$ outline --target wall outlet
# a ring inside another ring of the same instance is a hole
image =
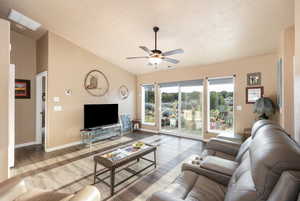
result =
[[[62,111],[62,106],[58,105],[56,106],[54,106],[54,111]]]
[[[53,101],[56,102],[60,102],[60,97],[53,97]]]

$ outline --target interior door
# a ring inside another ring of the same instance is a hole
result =
[[[47,106],[46,100],[47,92],[47,71],[39,73],[36,77],[36,142],[39,144],[45,145],[46,140],[47,136],[46,131],[47,131],[46,126]]]

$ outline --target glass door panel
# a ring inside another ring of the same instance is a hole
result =
[[[171,87],[164,87],[160,88],[161,96],[161,130],[165,132],[176,133],[178,132],[179,121],[178,118],[179,117],[178,112],[178,107],[179,87],[177,86],[173,86]]]
[[[209,113],[208,126],[208,131],[216,133],[224,132],[231,133],[233,132],[233,118],[234,118],[233,114],[234,92],[234,82],[233,78],[217,78],[208,80],[208,95],[209,93],[208,102],[208,109]]]
[[[184,135],[189,135],[202,136],[203,124],[202,102],[203,88],[202,86],[183,86],[180,88],[181,102],[180,108],[181,112],[180,123],[181,133]]]

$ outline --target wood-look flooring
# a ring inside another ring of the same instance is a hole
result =
[[[101,141],[94,144],[92,148],[81,146],[77,146],[49,153],[42,152],[40,147],[35,146],[24,148],[16,149],[16,165],[12,172],[16,177],[24,178],[28,185],[32,187],[70,193],[74,193],[81,189],[85,186],[93,184],[93,171],[94,165],[93,156],[102,152],[124,144],[131,143],[138,140],[157,146],[157,159],[158,165],[156,169],[150,168],[139,175],[134,177],[116,188],[116,195],[110,198],[110,188],[103,183],[98,183],[95,185],[101,193],[102,200],[129,201],[145,201],[155,192],[161,190],[169,185],[180,173],[181,165],[190,155],[201,153],[205,145],[200,141],[164,135],[156,135],[144,132],[134,132],[117,139]],[[138,163],[132,164],[131,168],[137,171],[147,165],[147,162],[142,160]],[[122,169],[116,176],[116,182],[132,174]],[[107,178],[106,182],[109,182],[109,174],[103,176]],[[149,154],[147,157],[151,158],[154,154]]]

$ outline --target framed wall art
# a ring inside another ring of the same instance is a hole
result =
[[[120,96],[122,100],[124,100],[128,98],[129,94],[129,90],[127,86],[123,85],[121,87],[120,85],[119,92]]]
[[[263,91],[264,93],[263,87],[247,87],[246,90],[246,104],[254,104],[259,98],[263,97]]]
[[[18,99],[29,99],[31,98],[30,87],[30,80],[28,80],[16,79],[15,82],[15,98]]]
[[[91,70],[86,76],[84,82],[84,87],[85,89],[90,95],[99,97],[103,96],[108,92],[110,85],[108,80],[105,74],[102,72],[98,70]]]
[[[261,85],[261,74],[260,72],[257,72],[253,73],[248,73],[247,76],[247,85],[250,86]]]

